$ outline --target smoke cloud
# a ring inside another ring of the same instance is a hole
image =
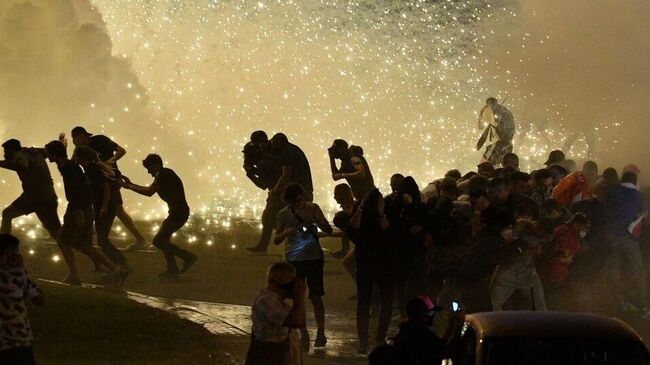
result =
[[[590,142],[594,145],[593,157],[601,162],[601,169],[611,165],[620,169],[624,164],[632,162],[641,165],[646,181],[650,172],[650,149],[646,148],[650,127],[648,118],[650,91],[650,2],[639,0],[620,1],[592,0],[561,1],[557,0],[522,0],[518,16],[500,24],[502,36],[486,47],[489,62],[488,73],[500,76],[494,80],[494,87],[508,95],[518,118],[524,125],[531,124],[538,129],[552,128],[567,134],[574,134],[586,140],[576,142],[577,146]],[[561,143],[553,143],[552,138],[548,145],[555,147],[566,147]]]

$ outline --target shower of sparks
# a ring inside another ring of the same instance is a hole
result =
[[[146,98],[154,123],[176,141],[157,132],[127,156],[129,169],[136,169],[143,152],[160,151],[163,156],[177,154],[175,170],[181,170],[193,212],[204,215],[209,225],[230,228],[233,219],[260,217],[265,196],[248,181],[242,169],[241,149],[251,132],[260,128],[270,134],[283,132],[306,152],[311,164],[316,200],[329,210],[336,208],[330,194],[335,183],[331,179],[326,149],[336,137],[362,146],[379,187],[386,192],[390,174],[397,172],[414,176],[422,187],[451,168],[460,168],[462,172],[474,169],[482,154],[473,149],[481,132],[476,130],[477,113],[488,96],[506,97],[519,125],[515,146],[525,169],[538,168],[550,149],[561,147],[568,137],[558,125],[532,129],[536,123],[517,113],[517,105],[528,97],[525,91],[511,92],[522,87],[521,81],[511,76],[509,71],[492,64],[485,51],[489,41],[510,36],[502,24],[517,18],[518,5],[513,0],[359,1],[314,0],[236,1],[198,0],[176,1],[124,0],[92,0],[105,23],[113,45],[113,53],[129,61],[144,90],[127,83],[122,91],[137,103]],[[166,214],[163,206],[153,208],[127,201],[128,209],[143,220],[159,221]],[[574,159],[588,158],[585,137],[578,135],[570,153]],[[106,134],[113,128],[124,128],[120,115],[107,116]],[[510,90],[493,90],[491,82],[498,79],[513,85]],[[132,113],[132,105],[120,106],[122,115]],[[599,128],[617,128],[621,124],[613,123]],[[523,37],[521,46],[525,49],[529,38]],[[187,237],[188,242],[197,242],[197,237]],[[125,234],[118,225],[114,232]]]

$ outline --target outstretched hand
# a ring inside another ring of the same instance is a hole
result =
[[[120,186],[125,187],[126,187],[133,184],[132,183],[130,179],[126,176],[122,175],[119,180],[119,182]]]

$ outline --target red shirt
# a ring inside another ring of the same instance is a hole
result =
[[[538,266],[538,273],[541,278],[552,282],[561,283],[565,282],[568,275],[568,269],[571,263],[564,260],[571,258],[581,249],[579,233],[571,226],[565,224],[557,227],[554,232],[552,242],[547,254],[543,255],[543,258]]]

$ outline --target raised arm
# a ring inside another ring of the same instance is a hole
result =
[[[289,165],[285,165],[287,166],[282,166],[282,173],[279,179],[274,187],[273,186],[272,192],[277,194],[281,194],[289,180],[291,176],[292,172],[292,167]]]
[[[29,166],[29,162],[25,156],[20,153],[17,153],[13,160],[6,160],[0,161],[0,168],[3,168],[14,171],[21,171],[26,170]]]

